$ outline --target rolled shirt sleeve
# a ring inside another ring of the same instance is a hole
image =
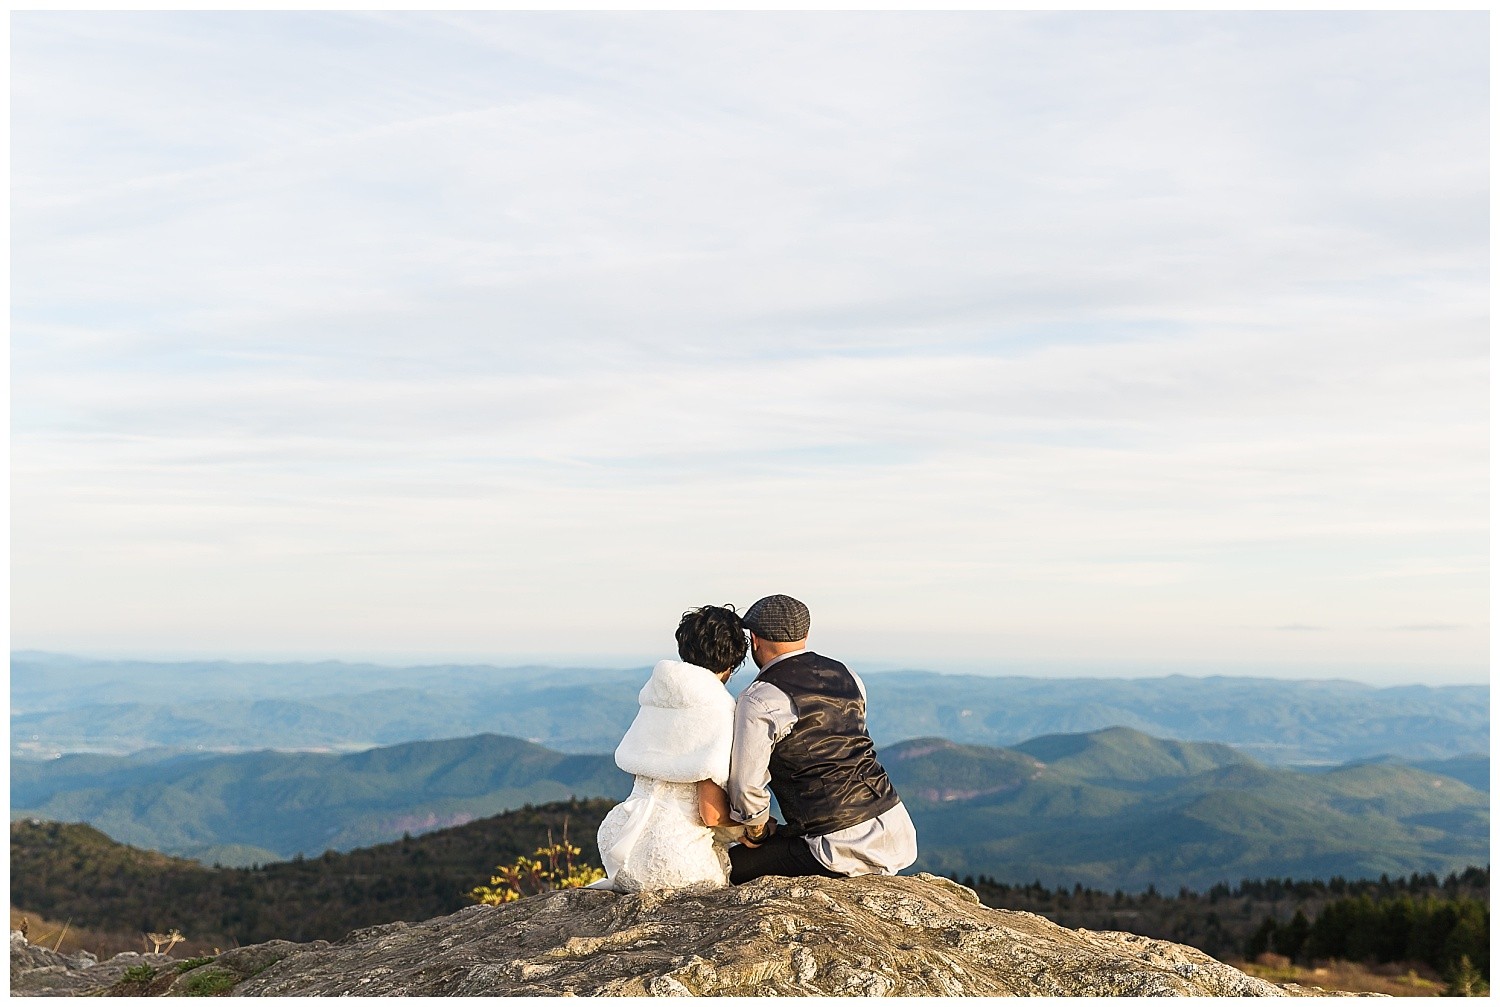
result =
[[[767,682],[754,682],[741,693],[736,704],[733,742],[727,791],[731,816],[735,821],[748,825],[760,825],[769,818],[770,794],[768,787],[771,778],[769,762],[774,745],[789,733],[798,720],[791,700],[782,690]]]

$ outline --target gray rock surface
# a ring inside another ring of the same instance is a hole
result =
[[[121,953],[101,963],[88,951],[64,956],[44,947],[29,944],[20,932],[11,932],[11,995],[16,996],[78,996],[82,995],[147,996],[208,995],[233,988],[291,954],[315,951],[328,947],[326,940],[307,944],[277,941],[225,951],[212,959],[178,960],[166,954]],[[143,965],[151,967],[150,979],[126,978],[127,970]]]
[[[353,995],[515,996],[519,995],[782,996],[1196,995],[1239,996],[1320,995],[1321,989],[1271,985],[1184,946],[1124,933],[1067,930],[1035,914],[984,908],[972,891],[945,879],[924,874],[908,877],[762,879],[733,889],[623,894],[594,889],[566,889],[494,907],[476,906],[418,924],[394,923],[356,931],[334,944],[274,942],[235,949],[186,972],[161,955],[123,955],[104,963],[73,962],[40,949],[12,946],[13,992],[21,994],[198,995],[217,993],[260,996]],[[157,966],[161,976],[145,985],[121,979],[126,967],[143,962]]]
[[[173,959],[165,954],[122,953],[102,962],[86,951],[64,956],[42,946],[29,944],[20,932],[12,930],[10,956],[11,994],[27,996],[73,996],[89,994],[108,988],[122,979],[126,970],[137,965],[147,965],[160,969],[172,964]]]
[[[209,995],[234,988],[265,971],[271,966],[292,955],[318,951],[329,946],[325,940],[302,945],[281,939],[261,944],[231,949],[220,954],[210,962],[192,970],[180,973],[162,990],[153,989],[149,992],[170,996]]]
[[[360,931],[326,949],[291,955],[237,988],[241,995],[827,995],[1187,995],[1284,996],[1290,993],[1186,947],[1127,934],[1067,930],[1033,914],[989,909],[969,890],[939,877],[920,876],[847,879],[767,878],[732,889],[624,894],[588,889],[555,892],[498,907],[476,906],[427,923],[389,925]]]

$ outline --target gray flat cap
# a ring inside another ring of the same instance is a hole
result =
[[[790,642],[804,640],[810,632],[810,613],[806,605],[796,599],[786,595],[778,594],[761,598],[749,607],[742,617],[743,626],[760,638],[775,642]]]

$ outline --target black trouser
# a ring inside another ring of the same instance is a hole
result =
[[[831,870],[815,858],[804,838],[776,833],[758,847],[750,847],[742,844],[730,846],[728,850],[731,862],[730,884],[741,884],[759,877],[770,875],[794,877],[805,876],[842,877],[847,876]]]

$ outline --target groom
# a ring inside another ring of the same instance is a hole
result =
[[[737,699],[728,793],[731,817],[747,826],[745,841],[729,849],[733,885],[766,875],[839,877],[867,874],[894,874],[917,859],[915,826],[878,760],[865,726],[865,688],[860,678],[842,664],[806,649],[811,614],[803,603],[786,595],[772,595],[755,602],[741,619],[750,636],[752,658],[761,672]],[[781,830],[770,816],[768,785],[788,822]]]

